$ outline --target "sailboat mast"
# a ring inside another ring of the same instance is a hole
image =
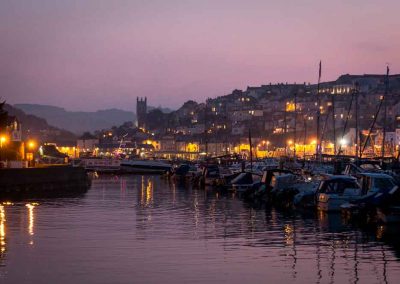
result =
[[[297,132],[297,90],[294,94],[294,158],[296,161],[296,148]]]
[[[317,136],[316,155],[316,159],[319,159],[320,153],[321,144],[320,137],[320,118],[321,114],[320,107],[321,103],[320,98],[320,86],[322,62],[320,60],[319,67],[319,72],[317,88]]]
[[[249,133],[248,131],[249,138],[248,136],[249,141],[250,157],[250,168],[252,172],[253,161],[252,144],[251,135],[251,131],[249,127]]]
[[[383,127],[383,131],[382,148],[382,163],[385,156],[385,144],[386,136],[387,110],[387,98],[389,83],[389,68],[387,65],[387,69],[385,81],[385,90],[383,99],[384,101],[384,112]]]
[[[332,114],[333,133],[333,155],[336,155],[336,132],[335,115],[335,95],[332,90],[331,94]]]
[[[207,125],[208,121],[207,112],[208,103],[206,99],[205,107],[204,120],[204,131],[205,147],[205,151],[206,155],[204,156],[208,157],[208,129]]]
[[[360,141],[359,136],[360,138],[359,131],[359,124],[358,105],[358,82],[356,82],[355,85],[355,91],[354,89],[355,95],[355,136],[356,134],[355,141],[356,146],[355,151],[356,157],[356,161],[358,161],[360,157],[359,158]]]
[[[303,159],[305,163],[306,157],[306,150],[305,148],[307,136],[307,115],[304,115],[304,132],[303,149]]]

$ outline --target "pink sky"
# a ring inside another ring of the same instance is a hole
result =
[[[0,5],[0,96],[10,103],[33,103],[57,105],[73,110],[93,110],[113,107],[134,110],[137,96],[147,96],[150,105],[176,108],[189,99],[203,101],[207,98],[228,94],[235,88],[244,89],[249,85],[259,85],[271,82],[316,82],[319,59],[323,61],[323,81],[332,80],[344,73],[385,73],[386,63],[390,64],[392,74],[400,71],[398,64],[400,57],[400,0],[337,0],[333,1],[309,0],[251,1],[220,0],[101,1],[56,1],[52,0],[38,1],[1,0]]]

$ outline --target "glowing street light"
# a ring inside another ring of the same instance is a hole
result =
[[[7,137],[3,135],[3,136],[0,137],[0,147],[1,149],[3,147],[3,143],[4,145],[7,141]]]
[[[29,149],[32,150],[36,147],[36,145],[35,141],[31,140],[27,142],[29,143],[27,144]]]
[[[346,139],[342,138],[342,140],[341,138],[339,142],[341,146],[346,146],[348,142]]]

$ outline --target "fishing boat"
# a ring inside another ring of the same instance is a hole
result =
[[[165,162],[156,160],[124,160],[120,163],[121,169],[121,171],[127,173],[136,173],[141,174],[145,173],[152,174],[162,174],[170,171],[171,169],[171,165]]]

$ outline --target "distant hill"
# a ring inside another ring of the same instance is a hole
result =
[[[132,121],[136,119],[135,113],[118,109],[113,109],[101,110],[94,112],[82,112],[68,111],[63,108],[48,105],[28,104],[15,104],[14,107],[20,109],[26,113],[34,115],[45,119],[50,124],[77,134],[81,134],[86,131],[92,132],[96,130],[104,129],[120,125],[128,121]]]
[[[13,116],[17,118],[22,125],[23,135],[24,138],[35,138],[43,142],[54,142],[64,144],[64,143],[71,144],[75,144],[77,137],[76,135],[69,131],[58,128],[48,124],[46,120],[31,114],[26,114],[25,112],[10,105],[6,104],[4,108],[8,113],[9,116]]]

